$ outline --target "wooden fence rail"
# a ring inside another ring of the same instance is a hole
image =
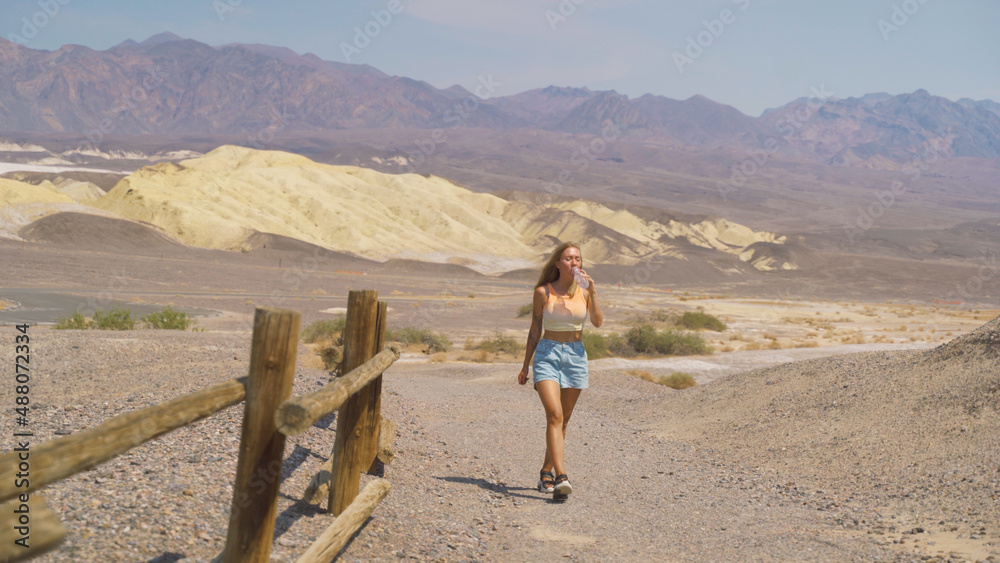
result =
[[[302,433],[317,421],[341,407],[348,398],[359,391],[383,373],[401,355],[397,347],[389,345],[377,355],[349,373],[338,378],[316,391],[290,399],[281,404],[275,414],[275,421],[278,431],[287,436],[294,436]]]
[[[14,477],[18,470],[17,451],[0,455],[0,502],[5,502],[24,492],[31,492],[96,466],[158,436],[206,417],[244,400],[246,377],[227,382],[156,405],[116,416],[89,430],[45,442],[31,451],[31,472],[30,487],[16,489]]]
[[[389,483],[383,479],[374,480],[358,497],[360,471],[369,470],[376,456],[384,463],[391,461],[392,424],[380,417],[381,375],[401,354],[393,345],[384,349],[386,302],[378,302],[375,290],[349,292],[342,376],[316,392],[290,400],[300,324],[300,313],[288,310],[256,309],[249,375],[146,408],[113,417],[93,429],[43,443],[31,451],[31,478],[29,489],[14,487],[19,464],[18,451],[0,455],[0,504],[0,555],[0,561],[19,561],[36,556],[57,546],[67,535],[64,527],[37,490],[96,466],[161,435],[245,401],[238,462],[225,549],[214,561],[235,562],[265,562],[270,560],[286,436],[299,435],[320,418],[339,408],[336,443],[333,455],[310,487],[330,490],[330,511],[337,518],[298,561],[328,561],[344,546],[389,491]],[[32,549],[26,549],[6,540],[17,524],[15,511],[26,497],[31,513]]]

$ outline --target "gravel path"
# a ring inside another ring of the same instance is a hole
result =
[[[828,377],[795,382],[796,367],[773,367],[788,377],[769,377],[765,370],[734,375],[687,391],[676,391],[623,375],[617,367],[592,369],[591,388],[584,393],[569,426],[567,462],[575,490],[567,504],[555,504],[534,489],[543,451],[543,414],[535,392],[515,384],[518,364],[426,363],[421,356],[406,356],[386,372],[382,412],[396,423],[396,462],[387,467],[386,476],[394,487],[359,535],[346,547],[341,560],[522,561],[562,558],[572,560],[919,560],[926,552],[906,542],[908,498],[875,492],[876,480],[852,479],[838,463],[826,480],[820,478],[828,458],[818,454],[851,455],[814,439],[828,421],[818,411],[792,408],[803,397],[816,400],[837,376],[834,364],[810,365],[811,370],[830,368]],[[66,543],[40,561],[206,561],[221,551],[231,497],[242,407],[236,407],[151,442],[93,470],[49,487],[43,493],[71,531]],[[246,331],[194,333],[150,330],[110,333],[96,331],[53,331],[42,327],[32,328],[32,424],[38,442],[92,427],[108,417],[246,374],[251,336]],[[331,521],[327,515],[296,499],[332,449],[335,434],[334,416],[287,442],[274,561],[293,561]],[[936,457],[935,478],[953,475],[954,486],[927,487],[917,497],[922,504],[954,505],[936,512],[943,523],[930,529],[944,545],[944,539],[981,533],[982,560],[996,549],[996,504],[963,522],[960,513],[989,500],[990,478],[977,473],[996,460],[996,450],[964,472],[951,474],[949,455],[956,455],[955,466],[971,461],[957,449]],[[997,445],[997,419],[991,404],[971,433],[956,430],[951,439],[969,449]],[[873,366],[863,374],[913,364],[914,352],[881,353],[880,358],[854,355],[808,362],[853,362]],[[320,369],[297,368],[295,395],[327,382],[328,375]],[[773,443],[777,427],[800,431],[795,446],[798,456],[775,453],[785,449]],[[919,446],[890,450],[882,457],[858,458],[868,474],[878,474],[886,456],[920,453]],[[885,432],[897,442],[913,441],[907,430],[888,426]],[[909,457],[885,465],[887,472],[905,471]],[[10,385],[0,387],[2,404],[12,404]],[[307,366],[312,352],[300,346],[299,366]],[[5,416],[0,430],[10,436],[11,420]],[[952,422],[945,411],[934,424]],[[884,395],[872,387],[873,402]]]

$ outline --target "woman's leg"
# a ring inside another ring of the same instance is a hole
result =
[[[583,389],[569,388],[563,388],[561,391],[561,404],[563,416],[562,433],[564,441],[565,439],[566,428],[582,390]]]
[[[554,468],[555,474],[565,473],[563,449],[563,442],[565,430],[563,408],[561,397],[562,394],[558,382],[550,380],[545,380],[537,382],[536,387],[546,415],[546,446],[545,459],[543,463],[543,469]]]

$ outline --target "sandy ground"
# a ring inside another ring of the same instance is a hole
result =
[[[920,359],[927,349],[966,333],[997,315],[996,310],[935,303],[832,300],[822,295],[799,299],[692,288],[599,287],[607,321],[598,333],[624,332],[635,314],[650,316],[702,309],[727,323],[726,331],[701,333],[718,352],[701,357],[605,359],[593,361],[593,382],[573,419],[575,439],[568,454],[579,493],[569,505],[557,506],[533,490],[540,456],[541,412],[534,394],[512,385],[521,358],[489,355],[483,363],[456,361],[481,340],[499,332],[523,339],[529,318],[517,314],[530,294],[531,280],[470,276],[415,264],[363,273],[338,262],[312,267],[302,254],[231,253],[178,249],[148,255],[0,243],[6,273],[0,298],[11,288],[46,290],[95,304],[116,301],[204,308],[219,313],[197,319],[199,332],[173,334],[144,330],[118,334],[35,330],[49,376],[38,387],[40,440],[80,430],[117,414],[245,373],[252,310],[260,305],[299,309],[306,324],[338,315],[350,289],[376,289],[388,305],[391,327],[425,327],[451,338],[456,348],[439,364],[415,347],[387,375],[385,413],[397,423],[397,460],[386,473],[395,489],[344,553],[344,560],[533,560],[556,557],[577,560],[911,560],[935,556],[960,560],[985,559],[997,551],[999,516],[976,503],[996,506],[996,477],[983,468],[997,461],[996,406],[955,393],[996,377],[996,361],[962,356],[939,368]],[[235,463],[233,433],[240,414],[232,408],[218,420],[172,434],[51,490],[52,503],[74,531],[66,547],[46,560],[156,560],[206,560],[219,552]],[[295,497],[332,448],[333,424],[328,420],[289,448],[276,558],[292,561],[327,524]],[[701,384],[679,392],[626,375],[633,370],[692,373]],[[297,394],[326,380],[311,349],[300,348]],[[135,509],[152,522],[137,529]],[[97,484],[98,509],[86,509]],[[861,467],[867,480],[852,474],[850,461]],[[783,433],[794,448],[773,443]],[[925,535],[903,534],[918,526],[928,531]],[[867,403],[850,395],[860,388]]]
[[[682,392],[627,376],[607,362],[594,362],[590,384],[571,420],[566,460],[575,489],[568,504],[555,504],[534,489],[542,451],[543,414],[535,394],[514,382],[518,363],[429,362],[421,353],[410,353],[386,372],[382,412],[396,423],[395,460],[385,471],[394,489],[342,554],[343,561],[518,561],[552,559],[579,561],[649,561],[760,560],[851,561],[984,560],[1000,553],[1000,514],[996,511],[999,402],[971,416],[963,403],[980,395],[970,382],[984,373],[998,376],[992,357],[939,366],[921,350],[851,354],[736,373]],[[209,561],[224,545],[242,408],[234,407],[204,421],[165,435],[97,468],[47,488],[44,495],[71,531],[66,543],[41,561]],[[179,332],[146,330],[126,332],[56,331],[37,326],[31,331],[37,362],[32,425],[39,441],[86,429],[110,417],[244,374],[251,335],[242,331]],[[286,444],[274,561],[293,561],[329,523],[329,517],[298,499],[302,490],[332,449],[337,421],[330,416]],[[312,366],[311,350],[300,345],[294,395],[310,391],[328,377]],[[926,381],[920,392],[892,400],[916,381]],[[936,398],[931,407],[919,406],[924,393]],[[938,393],[960,384],[948,401]],[[12,399],[6,388],[0,402]]]

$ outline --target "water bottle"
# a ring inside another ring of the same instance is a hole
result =
[[[580,288],[585,289],[589,289],[589,281],[581,275],[580,270],[574,266],[572,270],[574,277],[574,281]]]

